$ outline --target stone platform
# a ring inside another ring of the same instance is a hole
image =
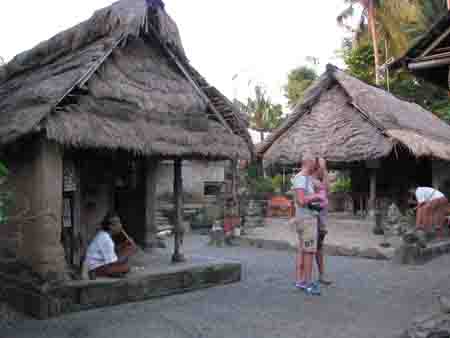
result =
[[[420,248],[414,245],[409,245],[405,244],[398,248],[395,252],[394,260],[396,263],[410,265],[419,265],[424,264],[428,262],[433,259],[445,254],[450,254],[450,239],[446,238],[448,239],[442,240],[436,240],[431,242],[424,248]]]
[[[186,263],[171,265],[169,254],[149,254],[141,253],[133,260],[133,271],[124,279],[103,279],[75,281],[66,282],[58,286],[38,287],[14,275],[0,271],[0,290],[3,298],[17,310],[23,312],[39,319],[45,319],[68,313],[131,302],[141,301],[153,298],[186,292],[219,285],[241,281],[241,267],[240,263],[202,257],[189,257]]]
[[[356,257],[379,260],[389,260],[393,258],[396,250],[402,243],[400,237],[387,237],[374,235],[372,231],[374,225],[372,222],[342,213],[330,214],[328,228],[328,233],[324,246],[325,252],[331,256],[339,256]],[[266,218],[263,226],[256,228],[246,229],[247,233],[235,242],[241,245],[274,250],[286,250],[295,251],[297,247],[297,236],[294,229],[290,228],[288,224],[288,218]],[[384,248],[381,244],[388,241],[389,246]]]

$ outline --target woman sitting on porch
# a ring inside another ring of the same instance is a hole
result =
[[[88,247],[86,255],[85,262],[89,271],[89,275],[90,279],[94,279],[97,277],[121,277],[130,271],[128,263],[128,258],[136,253],[137,249],[136,245],[128,236],[125,242],[119,246],[116,246],[112,238],[114,236],[123,233],[123,230],[120,218],[116,214],[108,213],[105,217],[101,225],[102,227],[98,232]]]

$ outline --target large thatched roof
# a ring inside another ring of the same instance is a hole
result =
[[[315,156],[322,156],[335,163],[344,163],[381,158],[390,154],[396,145],[401,144],[408,148],[416,157],[429,156],[450,160],[450,126],[429,112],[417,105],[403,101],[383,90],[369,85],[328,64],[326,71],[312,86],[305,95],[304,103],[297,106],[287,120],[257,149],[258,155],[263,157],[267,164],[281,163],[286,164],[297,164],[304,154]]]
[[[450,64],[450,54],[449,50],[450,44],[450,12],[447,12],[439,18],[426,32],[413,42],[410,48],[403,55],[386,66],[391,70],[398,69],[402,67],[411,71],[417,76],[442,87],[448,90],[448,68]]]
[[[214,87],[210,86],[190,64],[185,55],[176,24],[162,8],[157,11],[157,24],[148,24],[154,17],[150,15],[145,0],[122,0],[97,12],[88,20],[42,43],[30,50],[18,55],[10,62],[0,69],[0,145],[8,144],[27,134],[41,132],[49,138],[71,146],[123,149],[149,155],[182,156],[194,156],[214,158],[248,157],[253,148],[244,124],[239,116]]]

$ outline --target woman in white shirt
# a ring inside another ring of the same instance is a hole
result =
[[[88,247],[85,260],[89,271],[89,278],[94,279],[97,277],[118,277],[128,273],[130,269],[127,262],[128,258],[136,252],[136,246],[134,243],[127,239],[126,243],[117,248],[111,236],[122,233],[122,226],[120,218],[116,215],[112,214],[107,214],[102,223],[102,227],[98,232]]]
[[[434,224],[439,230],[443,226],[448,210],[448,201],[444,194],[434,188],[426,187],[419,187],[411,191],[414,195],[417,205],[416,225],[418,230],[430,231]]]

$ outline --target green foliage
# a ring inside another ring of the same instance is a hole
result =
[[[283,186],[283,179],[282,175],[277,175],[273,177],[272,177],[271,181],[274,191],[281,191],[281,190]]]
[[[309,67],[305,66],[301,66],[291,71],[288,75],[288,83],[283,88],[285,93],[284,95],[288,100],[288,104],[292,107],[303,100],[304,94],[307,89],[318,77],[318,76],[315,70]]]
[[[375,63],[373,47],[369,42],[354,48],[348,48],[344,49],[342,53],[344,61],[348,68],[348,72],[352,75],[368,83],[373,84],[375,79]]]
[[[272,194],[275,190],[272,183],[272,179],[269,177],[257,177],[249,180],[250,193],[255,197],[260,198],[265,198],[267,194]]]
[[[433,106],[433,112],[434,112],[441,118],[449,123],[450,123],[450,102],[448,99],[440,102],[436,102]]]
[[[331,191],[333,193],[343,192],[347,193],[350,192],[352,187],[351,180],[349,177],[339,177],[333,185],[332,184]]]
[[[404,73],[393,73],[389,80],[389,89],[395,95],[407,101],[416,103],[428,110],[435,111],[445,118],[449,116],[449,103],[448,96],[446,91],[430,83],[423,80],[414,78],[412,75]],[[375,74],[375,67],[373,49],[370,42],[354,48],[343,48],[342,55],[348,68],[347,71],[352,75],[370,84],[374,84]],[[387,88],[387,82],[380,84]]]
[[[276,104],[272,103],[271,99],[267,95],[266,91],[260,86],[255,86],[255,98],[248,98],[245,108],[250,117],[250,123],[251,127],[257,130],[264,131],[269,131],[279,126],[282,120],[282,107],[280,104]]]
[[[258,169],[257,164],[253,163],[249,165],[247,169],[247,175],[249,178],[250,179],[256,179],[258,176]]]

